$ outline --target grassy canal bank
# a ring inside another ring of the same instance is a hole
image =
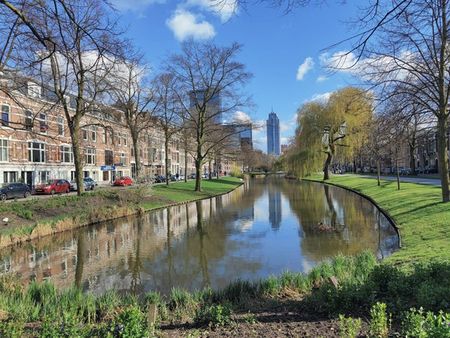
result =
[[[397,191],[397,182],[382,180],[379,188],[376,180],[355,175],[335,175],[326,182],[351,189],[370,197],[384,210],[390,215],[397,225],[400,231],[402,242],[402,248],[386,259],[385,263],[399,265],[408,265],[420,262],[427,262],[431,260],[443,260],[450,261],[450,203],[441,203],[441,187],[411,183],[401,183],[401,189]],[[321,177],[317,175],[305,179],[322,182]]]
[[[389,337],[434,337],[444,338],[450,336],[450,294],[447,289],[450,284],[450,264],[440,263],[416,266],[408,273],[390,265],[379,265],[372,253],[362,253],[353,257],[339,256],[312,269],[309,274],[291,273],[287,272],[278,277],[270,277],[256,282],[236,281],[222,290],[215,291],[207,289],[192,293],[175,288],[166,298],[155,292],[149,292],[139,298],[110,291],[100,296],[84,294],[78,289],[59,291],[49,283],[33,284],[24,290],[13,276],[0,277],[0,336],[5,337],[247,337]]]
[[[97,296],[82,293],[80,289],[58,290],[49,283],[32,283],[26,288],[22,287],[16,276],[0,276],[0,336],[11,337],[255,337],[423,337],[450,338],[450,263],[448,254],[426,249],[435,245],[449,253],[442,230],[434,228],[427,238],[419,227],[424,224],[417,209],[427,212],[422,216],[430,220],[439,220],[428,227],[447,226],[448,212],[439,201],[439,191],[431,187],[402,184],[403,195],[396,195],[394,183],[384,181],[381,189],[373,180],[342,176],[331,179],[332,183],[344,185],[370,196],[391,214],[400,227],[403,239],[403,248],[391,258],[380,264],[371,253],[365,252],[352,257],[338,256],[313,268],[308,274],[288,272],[256,281],[234,281],[222,290],[206,289],[191,293],[180,289],[173,289],[169,295],[163,296],[156,292],[150,292],[138,297],[113,291]],[[186,184],[154,187],[149,193],[132,192],[133,199],[120,195],[127,206],[133,205],[146,210],[162,206],[164,202],[176,203],[193,199],[192,190],[193,181]],[[231,179],[221,182],[204,182],[205,191],[193,197],[202,198],[231,190],[239,184],[238,180]],[[438,212],[437,217],[428,215],[430,211]],[[413,245],[419,246],[422,250],[414,251]]]
[[[148,186],[138,186],[126,188],[111,187],[84,193],[80,196],[71,195],[69,196],[61,195],[48,198],[34,198],[0,204],[0,220],[7,218],[8,222],[0,223],[0,247],[5,247],[17,243],[79,227],[138,213],[142,213],[147,211],[180,203],[207,198],[229,192],[241,184],[240,179],[229,177],[218,180],[204,180],[202,184],[203,192],[194,192],[194,181],[172,183],[168,186],[164,185]]]

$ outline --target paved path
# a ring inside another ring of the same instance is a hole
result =
[[[440,179],[433,178],[413,177],[404,176],[400,176],[400,180],[401,182],[405,182],[423,184],[430,185],[441,186],[441,182]],[[397,178],[394,176],[381,176],[381,179],[385,180],[396,181]],[[370,175],[359,175],[362,177],[367,178],[376,179],[376,176]]]

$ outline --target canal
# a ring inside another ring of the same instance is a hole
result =
[[[319,263],[337,254],[355,254],[369,249],[382,259],[398,248],[398,238],[395,230],[384,216],[367,200],[349,191],[317,183],[289,181],[281,178],[254,178],[229,194],[205,200],[154,211],[141,216],[124,218],[60,234],[18,246],[5,249],[0,252],[0,273],[14,272],[19,274],[25,284],[33,280],[49,280],[59,288],[65,288],[75,284],[92,293],[100,294],[109,289],[141,293],[156,289],[165,295],[173,286],[192,290],[206,287],[221,288],[236,279],[254,280],[272,275],[277,275],[285,271],[306,272]]]

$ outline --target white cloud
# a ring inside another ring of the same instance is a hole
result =
[[[294,127],[296,126],[294,125],[293,125],[291,121],[281,121],[280,124],[280,132],[285,132],[290,130]]]
[[[314,67],[314,62],[312,58],[310,57],[309,57],[304,60],[304,61],[298,68],[296,78],[298,81],[302,80],[307,73]]]
[[[319,58],[321,63],[322,67],[336,71],[350,74],[352,75],[368,81],[374,80],[379,82],[388,80],[403,80],[407,78],[409,72],[416,67],[415,57],[413,53],[409,51],[404,50],[399,52],[396,58],[388,56],[375,55],[374,57],[362,58],[358,59],[354,53],[347,51],[339,51],[332,54],[326,53],[321,54]]]
[[[251,123],[251,119],[249,115],[244,112],[240,111],[236,111],[233,116],[232,119],[234,122],[241,123]]]
[[[176,38],[180,41],[190,38],[198,40],[202,40],[209,39],[215,36],[216,33],[214,28],[209,22],[205,21],[199,21],[199,17],[188,11],[181,9],[177,9],[174,13],[166,22],[167,26],[172,30]]]
[[[324,75],[319,76],[316,80],[316,82],[323,82],[329,79],[328,78],[328,77]]]
[[[289,143],[290,139],[291,138],[285,137],[281,137],[280,140],[280,144],[284,145]]]
[[[141,12],[147,7],[153,4],[158,3],[158,4],[165,3],[165,0],[111,0],[111,5],[119,11],[125,12],[128,11],[140,13]]]
[[[334,92],[325,92],[327,93],[316,94],[311,97],[311,99],[305,101],[308,102],[314,101],[326,103],[329,99],[331,95]]]
[[[237,13],[238,9],[238,5],[237,0],[223,0],[219,1],[215,0],[187,0],[186,6],[197,6],[205,10],[207,10],[220,17],[221,21],[224,22],[228,21],[233,15]]]

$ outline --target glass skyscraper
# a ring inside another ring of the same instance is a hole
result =
[[[280,155],[280,133],[279,120],[276,114],[272,111],[269,115],[267,122],[267,153],[270,154],[278,156]]]

